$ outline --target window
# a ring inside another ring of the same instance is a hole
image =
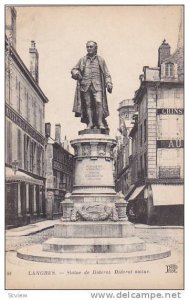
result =
[[[6,101],[9,105],[10,104],[9,89],[9,75],[7,71],[6,74],[6,78],[5,83],[6,81],[6,87],[5,91],[6,95]]]
[[[146,118],[144,121],[144,142],[146,142]]]
[[[54,188],[57,188],[58,185],[56,184],[58,183],[57,180],[57,171],[55,170],[53,170],[53,174],[54,184]]]
[[[40,146],[37,146],[37,174],[40,175],[41,175],[41,154],[42,150]]]
[[[7,124],[6,131],[6,147],[7,145],[6,154],[6,162],[10,164],[12,163],[12,123],[10,121],[6,121],[6,126]]]
[[[31,113],[30,108],[31,96],[30,98],[29,94],[27,94],[27,101],[28,105],[27,116],[27,120],[30,124],[31,120]]]
[[[21,113],[21,89],[20,82],[18,82],[18,113]]]
[[[141,132],[140,140],[140,144],[142,147],[142,135],[143,137],[142,128],[142,123],[140,126],[140,134]]]
[[[45,117],[45,106],[43,102],[43,120]]]
[[[26,111],[25,115],[27,122],[29,118],[28,117],[28,103],[29,105],[28,100],[29,102],[28,97],[28,93],[25,88],[25,107],[26,105],[25,110]]]
[[[30,145],[30,171],[33,172],[33,143],[31,140]]]
[[[9,90],[10,88],[9,93],[9,104],[12,105],[13,105],[14,98],[13,100],[14,95],[13,88],[13,74],[10,74],[10,81]]]
[[[43,110],[39,109],[39,130],[42,135],[42,122],[43,120],[42,115],[42,111]]]
[[[37,128],[37,109],[36,102],[35,99],[33,104],[34,114],[34,121],[33,125],[36,130]]]
[[[144,153],[144,175],[147,176],[147,155],[148,154]]]
[[[17,146],[18,150],[17,148],[18,152],[18,156],[17,157],[20,169],[22,166],[22,134],[20,129],[18,129],[18,142]]]
[[[30,146],[30,139],[25,133],[24,138],[24,169],[28,171],[29,171],[29,162],[30,156],[29,158]]]
[[[174,75],[174,64],[172,63],[169,63],[165,64],[165,76],[169,77],[173,77]]]
[[[27,136],[28,135],[24,134],[24,169],[27,170]]]
[[[140,160],[140,168],[142,174],[143,164],[143,159],[141,155]]]
[[[33,172],[36,173],[36,144],[33,140],[33,147],[32,151],[33,159]]]
[[[54,160],[58,160],[58,153],[57,149],[54,148],[53,150],[55,151],[53,151],[54,153],[53,152]]]

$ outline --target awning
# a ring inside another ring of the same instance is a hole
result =
[[[133,185],[130,186],[125,196],[125,200],[127,200],[133,191],[135,187],[134,183]]]
[[[156,184],[158,185],[152,184],[151,187],[152,187],[153,197],[153,202],[154,206],[171,205],[180,205],[184,204],[184,189],[183,185],[170,185]]]
[[[144,184],[143,186],[137,187],[132,194],[128,200],[128,201],[133,200],[144,190],[145,186]]]
[[[24,182],[32,184],[40,185],[44,185],[43,181],[32,177],[20,171],[17,171],[15,175],[14,172],[11,168],[6,167],[5,172],[6,183],[7,182]]]

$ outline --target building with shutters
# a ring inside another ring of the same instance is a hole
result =
[[[46,136],[47,140],[46,157],[46,190],[47,194],[46,205],[46,215],[47,219],[53,219],[60,218],[62,214],[62,210],[61,203],[65,198],[65,193],[72,193],[73,181],[74,161],[74,157],[69,151],[69,145],[68,141],[66,137],[64,139],[61,143],[61,124],[55,124],[55,139],[52,139],[51,134],[51,124],[46,122]]]
[[[131,171],[132,149],[132,141],[129,135],[131,130],[133,126],[133,116],[135,112],[134,103],[132,99],[125,99],[119,103],[119,109],[118,107],[119,117],[119,129],[118,127],[119,134],[117,137],[117,145],[114,150],[115,176],[115,183],[116,191],[119,192],[121,191],[125,197],[133,189],[134,185],[131,186]]]
[[[46,212],[45,205],[45,149],[46,145],[45,132],[45,104],[49,101],[39,86],[38,69],[38,63],[39,55],[33,40],[29,49],[30,61],[30,70],[26,67],[16,50],[16,9],[12,6],[6,6],[6,13],[5,57],[5,109],[6,121],[5,134],[6,138],[5,145],[5,160],[6,166],[5,170],[6,184],[6,197],[5,201],[6,205],[6,226],[17,226],[36,221],[44,217]]]
[[[158,50],[158,66],[153,68],[147,67],[143,67],[143,73],[140,77],[140,87],[135,93],[134,100],[136,113],[135,116],[135,123],[130,133],[132,140],[132,155],[131,178],[132,182],[135,186],[135,190],[128,198],[127,213],[130,219],[135,219],[150,224],[154,223],[171,224],[183,224],[183,183],[184,179],[183,162],[184,139],[183,132],[184,102],[184,69],[183,46],[181,37],[182,33],[182,28],[181,26],[177,48],[171,55],[171,49],[169,44],[164,40]]]

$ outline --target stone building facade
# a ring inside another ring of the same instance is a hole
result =
[[[62,210],[61,203],[65,198],[65,193],[72,193],[73,183],[74,160],[74,156],[69,152],[69,144],[66,138],[61,143],[61,125],[56,123],[55,128],[55,140],[51,138],[51,124],[46,122],[46,135],[47,139],[46,158],[46,174],[47,178],[46,183],[46,192],[47,192],[46,196],[47,200],[46,205],[46,213],[47,219],[54,219],[60,217],[62,214]]]
[[[184,73],[183,48],[180,43],[175,51],[171,56],[169,44],[164,40],[158,51],[158,67],[153,68],[147,67],[143,67],[143,73],[140,77],[141,82],[139,88],[135,93],[134,99],[135,107],[137,112],[134,126],[130,133],[132,140],[132,184],[136,185],[133,194],[127,199],[129,202],[127,211],[130,218],[134,218],[148,223],[152,223],[156,221],[161,222],[174,224],[183,223],[183,150],[184,146],[183,127],[184,105]]]
[[[33,221],[41,219],[45,214],[45,163],[44,159],[45,147],[45,104],[49,101],[38,85],[38,53],[33,40],[29,51],[31,58],[30,72],[16,51],[16,11],[14,7],[6,7],[6,12],[5,61],[5,113],[6,117],[5,124],[5,158],[6,168],[5,172],[6,180],[6,222],[7,226],[16,226],[26,224]]]
[[[114,151],[115,173],[115,183],[116,191],[119,192],[121,191],[125,197],[132,189],[133,185],[131,188],[131,171],[132,149],[132,141],[129,134],[133,126],[133,116],[135,112],[134,103],[132,99],[127,99],[120,102],[118,110],[119,114],[119,127],[118,129],[120,134],[117,137],[117,145]]]

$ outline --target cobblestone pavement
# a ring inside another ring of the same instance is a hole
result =
[[[35,244],[40,244],[42,243],[49,238],[51,238],[53,235],[53,228],[50,228],[31,235],[26,236],[12,237],[6,237],[6,251],[15,251],[20,248],[28,245]]]
[[[171,228],[166,229],[166,228],[149,229],[143,228],[145,229],[135,228],[136,235],[140,238],[145,240],[148,243],[155,243],[170,247],[171,249],[179,252],[180,254],[183,250],[184,235],[184,231],[183,228],[175,228],[171,229]]]

